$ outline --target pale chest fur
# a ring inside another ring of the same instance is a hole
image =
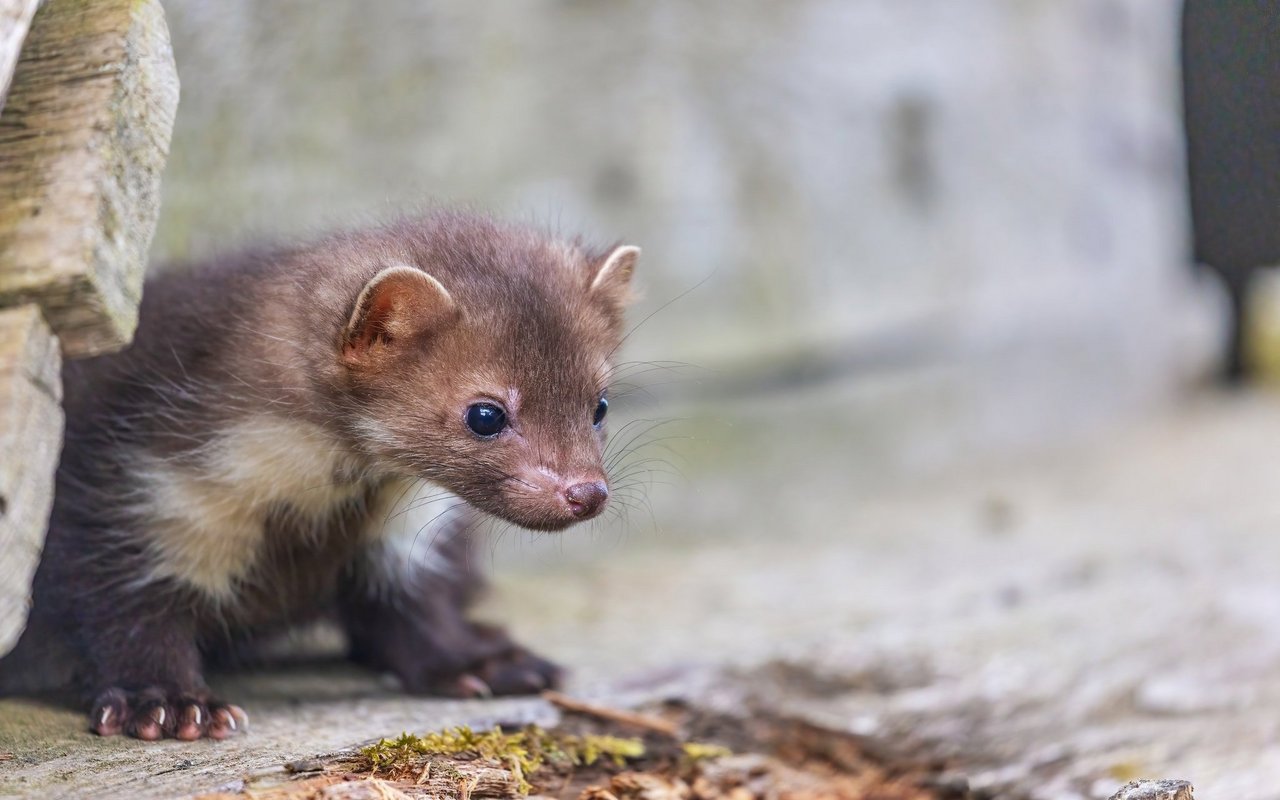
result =
[[[232,602],[241,583],[249,578],[266,549],[265,537],[287,530],[289,536],[316,537],[327,536],[338,507],[364,501],[370,495],[370,480],[359,461],[317,426],[270,415],[261,415],[233,425],[201,449],[198,457],[175,464],[148,454],[138,454],[134,467],[143,487],[139,511],[150,564],[144,581],[163,579],[178,581],[219,602]],[[353,536],[379,537],[380,529],[345,532]],[[290,524],[270,526],[268,520],[286,518]]]

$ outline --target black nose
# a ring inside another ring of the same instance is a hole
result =
[[[574,484],[564,491],[564,495],[573,516],[579,519],[587,519],[595,516],[603,509],[608,498],[608,489],[603,481],[588,481]]]

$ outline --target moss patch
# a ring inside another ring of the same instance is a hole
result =
[[[591,767],[605,758],[618,767],[645,756],[647,748],[640,739],[592,734],[578,735],[548,731],[537,726],[529,726],[519,731],[508,733],[496,727],[488,731],[476,732],[466,725],[420,736],[406,733],[394,739],[383,739],[359,750],[366,763],[367,770],[371,775],[395,778],[420,775],[432,767],[432,757],[439,756],[485,761],[511,773],[521,794],[528,794],[533,788],[528,779],[547,765],[562,771],[582,766]]]

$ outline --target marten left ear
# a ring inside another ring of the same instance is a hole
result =
[[[606,256],[594,265],[595,271],[589,287],[590,295],[620,307],[629,304],[634,297],[630,287],[634,269],[641,252],[640,248],[632,245],[621,245],[616,247]]]
[[[392,266],[381,271],[366,284],[357,299],[351,316],[344,331],[342,343],[342,358],[349,363],[357,362],[377,345],[395,343],[448,325],[457,317],[458,309],[451,295],[439,281],[424,271],[408,266]]]

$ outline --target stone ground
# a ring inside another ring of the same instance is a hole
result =
[[[693,455],[688,483],[655,495],[654,526],[640,513],[630,531],[504,544],[492,551],[499,579],[487,613],[510,622],[525,640],[575,668],[572,692],[615,704],[674,693],[721,706],[752,702],[856,733],[890,758],[942,758],[994,797],[1103,798],[1132,776],[1191,779],[1200,800],[1280,798],[1280,458],[1280,397],[1250,394],[1202,397],[1138,423],[1014,459],[986,459],[879,480],[833,436],[753,434],[732,467],[720,463],[712,476]],[[219,688],[251,710],[250,734],[225,743],[141,743],[89,736],[78,712],[23,700],[0,703],[0,796],[171,796],[217,787],[253,771],[404,730],[426,730],[454,723],[553,718],[542,700],[451,702],[404,698],[376,677],[323,662],[223,678]]]

